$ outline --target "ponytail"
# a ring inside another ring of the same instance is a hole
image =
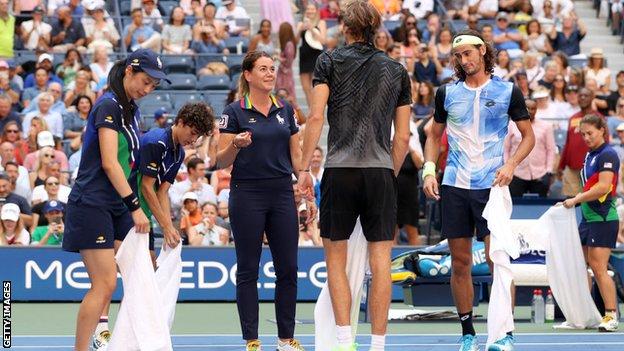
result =
[[[127,96],[123,84],[123,79],[125,76],[126,60],[118,60],[111,69],[108,76],[108,82],[109,90],[114,93],[119,101],[118,101],[122,107],[122,115],[125,125],[131,125],[134,118],[134,109]]]
[[[248,81],[244,78],[244,74],[241,74],[239,77],[239,94],[241,97],[246,95],[249,94],[250,88],[249,90],[249,85]]]

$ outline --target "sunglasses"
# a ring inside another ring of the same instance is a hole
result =
[[[15,129],[10,129],[6,130],[6,133],[15,133],[15,134],[19,133],[19,130]]]
[[[53,159],[55,157],[54,154],[44,154],[43,156],[47,158],[51,158]]]

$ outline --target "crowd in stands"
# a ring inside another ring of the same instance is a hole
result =
[[[145,129],[168,126],[181,100],[214,97],[216,83],[224,101],[212,104],[218,116],[225,103],[238,99],[236,83],[239,74],[227,60],[248,50],[262,50],[273,56],[277,64],[276,95],[294,104],[302,129],[311,99],[313,67],[320,52],[345,45],[339,0],[259,0],[262,20],[253,26],[241,0],[114,0],[0,0],[0,202],[4,204],[1,214],[0,245],[19,244],[54,245],[62,240],[64,206],[80,161],[82,134],[90,109],[106,87],[107,76],[115,60],[138,48],[149,48],[162,54],[169,73],[185,77],[182,95],[173,87],[160,87],[150,104],[139,101]],[[374,46],[405,66],[411,76],[413,96],[410,151],[401,173],[417,182],[426,135],[431,124],[436,88],[454,80],[451,44],[454,33],[466,27],[479,31],[497,50],[494,76],[518,84],[527,102],[537,140],[535,149],[517,169],[511,186],[512,196],[534,195],[557,198],[573,195],[580,190],[579,172],[586,150],[578,130],[578,120],[590,112],[607,117],[613,145],[624,141],[624,72],[610,72],[601,48],[581,53],[580,44],[588,30],[576,13],[572,0],[370,0],[383,16],[384,26],[374,34]],[[215,158],[218,133],[187,150],[188,158],[170,192],[173,214],[189,246],[233,245],[227,209],[231,169],[215,170]],[[317,222],[306,226],[307,208],[299,205],[301,245],[321,245]],[[318,191],[322,177],[323,149],[316,149],[311,167]],[[420,244],[418,224],[401,223],[410,244]],[[519,132],[511,127],[505,146],[505,156],[514,152],[519,140]],[[623,7],[612,6],[613,31],[618,31]],[[306,106],[297,104],[296,79],[302,85]],[[425,201],[421,198],[416,223],[425,216]],[[167,57],[182,57],[187,59],[169,67]],[[222,78],[219,83],[204,79],[210,75]],[[202,59],[203,55],[220,55],[218,60]],[[617,193],[624,198],[624,186],[621,181]],[[443,152],[438,169],[444,171]],[[618,146],[619,153],[624,161],[624,147]],[[298,203],[302,199],[294,186]],[[299,75],[294,75],[297,60]]]

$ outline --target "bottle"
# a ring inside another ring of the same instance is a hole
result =
[[[539,324],[544,324],[545,305],[541,290],[539,289],[534,290],[532,304],[531,315],[531,319],[532,323]]]
[[[550,323],[554,322],[555,314],[555,304],[554,299],[552,295],[552,291],[549,289],[547,293],[547,297],[545,303],[545,322]]]

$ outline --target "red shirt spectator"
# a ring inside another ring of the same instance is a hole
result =
[[[338,2],[335,0],[330,0],[327,7],[322,8],[319,12],[320,19],[337,19],[340,13],[340,8]]]

